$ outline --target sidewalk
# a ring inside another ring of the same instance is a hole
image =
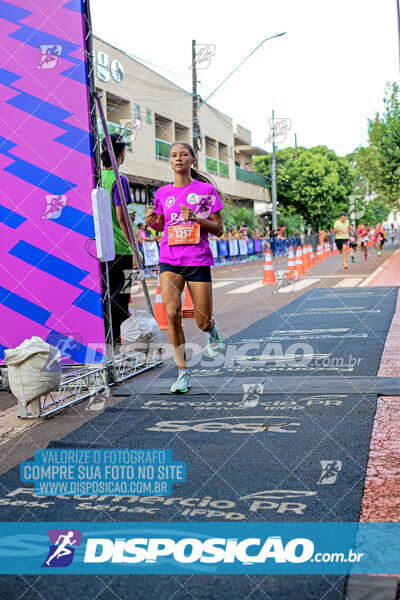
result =
[[[371,442],[360,521],[383,522],[398,521],[400,512],[400,444],[399,440],[400,422],[400,396],[379,396]],[[395,312],[387,338],[381,360],[378,376],[388,376],[393,377],[400,376],[400,296],[399,294]],[[400,249],[375,272],[369,283],[369,287],[382,286],[400,286]]]

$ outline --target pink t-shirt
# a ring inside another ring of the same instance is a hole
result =
[[[160,263],[164,262],[178,266],[206,266],[214,264],[213,256],[209,244],[207,232],[200,228],[200,240],[198,244],[168,245],[168,226],[185,222],[181,214],[180,205],[185,205],[201,216],[207,218],[224,207],[216,190],[211,184],[193,180],[188,186],[176,187],[172,183],[162,187],[157,190],[154,201],[156,214],[163,214],[165,219],[164,234],[160,244]]]

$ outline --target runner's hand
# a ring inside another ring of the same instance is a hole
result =
[[[157,214],[153,208],[149,208],[146,213],[145,218],[145,224],[150,226],[154,224],[154,223],[157,219]]]
[[[195,213],[188,207],[184,205],[181,205],[181,214],[185,221],[196,221],[196,213]]]

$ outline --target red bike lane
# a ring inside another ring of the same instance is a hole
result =
[[[400,443],[399,439],[400,423],[400,389],[399,396],[379,396],[377,406],[368,462],[360,520],[371,522],[393,522],[399,520],[400,510]],[[385,377],[400,377],[400,289],[399,291],[396,310],[389,330],[381,360],[378,376]],[[380,286],[398,286],[400,282],[400,248],[375,272],[367,285],[371,287]]]

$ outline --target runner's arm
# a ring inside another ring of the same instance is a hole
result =
[[[161,232],[163,232],[165,223],[164,215],[160,214],[157,214],[154,209],[149,209],[146,214],[145,219],[145,224],[148,225],[156,231]]]
[[[207,232],[215,235],[219,237],[223,234],[223,225],[221,211],[219,210],[213,213],[207,218],[202,217],[194,212],[189,208],[185,206],[181,206],[181,213],[184,219],[189,221],[193,221],[199,224],[201,228]]]

